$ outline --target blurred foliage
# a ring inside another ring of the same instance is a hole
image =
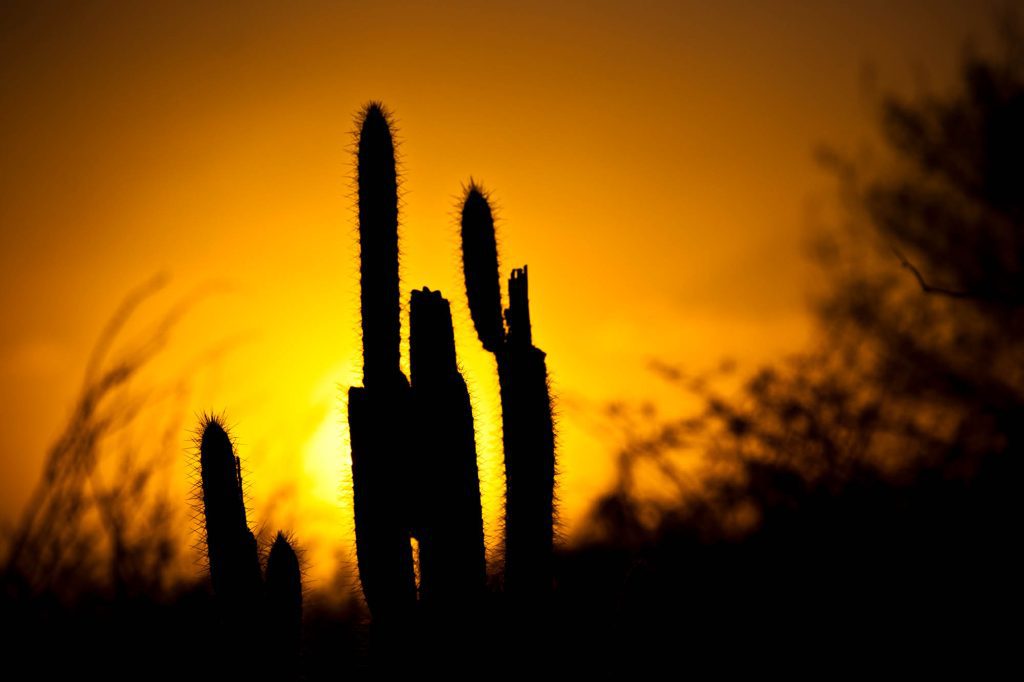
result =
[[[117,347],[123,330],[137,308],[164,285],[164,277],[156,277],[130,294],[106,325],[89,359],[82,388],[65,428],[48,452],[41,475],[18,522],[5,535],[0,558],[6,598],[31,600],[44,594],[63,602],[89,591],[109,591],[119,596],[161,593],[179,576],[172,576],[181,535],[175,530],[176,515],[168,484],[171,464],[176,460],[182,412],[180,386],[166,391],[142,390],[137,377],[165,344],[181,309],[172,310],[143,342],[125,350]],[[144,407],[171,407],[156,417],[162,428],[139,433],[140,422],[151,429],[153,413],[143,414]]]
[[[634,519],[645,529],[678,509],[651,510],[635,491],[637,466],[657,470],[683,505],[696,504],[706,480],[736,482],[766,466],[787,470],[806,482],[834,487],[867,474],[910,486],[923,468],[940,467],[952,476],[972,476],[984,457],[1019,446],[1024,395],[1024,104],[1024,42],[1008,27],[998,56],[966,55],[955,92],[909,99],[891,94],[880,102],[880,123],[889,154],[882,165],[853,161],[832,150],[820,151],[821,161],[837,176],[844,213],[843,225],[818,233],[814,250],[832,286],[817,303],[823,340],[818,351],[796,356],[754,373],[738,394],[718,395],[715,375],[690,376],[680,367],[658,363],[654,368],[672,383],[702,399],[703,410],[680,419],[659,419],[653,406],[610,405],[608,415],[628,437],[620,451],[617,487],[595,508],[595,531],[622,512],[612,510],[626,498],[646,509]],[[630,536],[624,527],[606,536]]]
[[[1001,647],[997,615],[1015,610],[1018,524],[1014,503],[1024,438],[1024,44],[1009,21],[995,53],[966,52],[954,90],[910,98],[887,94],[878,103],[885,149],[881,159],[856,159],[826,148],[819,156],[838,182],[842,222],[818,235],[814,250],[830,285],[817,302],[822,339],[818,349],[766,367],[744,380],[739,391],[719,391],[723,375],[693,376],[670,364],[656,367],[668,380],[700,399],[701,409],[680,418],[664,418],[651,406],[612,405],[608,416],[624,435],[615,487],[595,504],[580,548],[563,563],[562,583],[601,584],[612,594],[613,611],[632,623],[673,623],[668,627],[621,632],[595,612],[594,636],[678,646],[687,640],[689,653],[714,659],[730,648],[780,656],[798,646],[802,662],[878,657],[895,644],[902,654],[947,645],[960,654]],[[582,580],[585,570],[602,577]]]
[[[186,379],[167,385],[155,384],[146,373],[169,342],[172,330],[193,301],[187,297],[134,338],[128,332],[144,306],[166,285],[166,277],[157,276],[130,293],[107,323],[89,357],[81,390],[63,429],[47,453],[40,476],[18,520],[0,535],[0,623],[5,631],[9,665],[45,679],[70,671],[97,673],[109,678],[139,676],[140,665],[158,665],[166,673],[185,665],[173,660],[172,651],[199,644],[187,640],[204,632],[204,622],[213,622],[207,586],[197,580],[199,572],[186,550],[189,522],[175,464],[180,461],[187,386]]]

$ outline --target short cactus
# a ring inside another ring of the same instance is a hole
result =
[[[257,542],[247,523],[240,464],[230,437],[221,420],[210,415],[201,422],[199,439],[202,504],[212,584],[225,624],[225,646],[216,649],[225,653],[224,664],[235,673],[256,674],[264,645],[272,652],[270,666],[278,671],[277,678],[297,678],[302,604],[301,574],[295,552],[280,532],[268,556],[265,585],[260,565]],[[236,647],[244,653],[234,660],[226,653]]]
[[[300,565],[296,553],[283,533],[279,532],[268,554],[266,569],[265,591],[268,621],[267,627],[269,664],[275,673],[274,677],[294,677],[299,665],[301,623],[302,617],[302,586]]]
[[[256,539],[248,527],[244,502],[239,458],[235,455],[233,445],[221,421],[215,417],[206,417],[201,425],[200,448],[200,467],[204,516],[211,577],[214,590],[231,619],[248,620],[260,602],[262,590],[262,579]]]

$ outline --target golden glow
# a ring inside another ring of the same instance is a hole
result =
[[[114,8],[74,3],[59,11],[4,9],[0,104],[0,225],[2,424],[3,517],[17,510],[69,408],[92,340],[125,291],[159,271],[169,271],[175,284],[147,308],[151,320],[190,290],[208,291],[175,330],[172,344],[145,376],[155,386],[185,379],[184,414],[224,410],[246,463],[253,522],[291,530],[305,547],[314,578],[323,581],[352,550],[344,387],[360,383],[357,247],[351,180],[352,115],[371,97],[385,101],[399,119],[404,190],[401,232],[403,291],[428,284],[452,300],[459,353],[476,411],[489,546],[496,546],[501,503],[500,423],[493,361],[475,339],[462,288],[455,208],[461,185],[472,175],[497,199],[502,270],[529,263],[535,343],[547,352],[559,409],[562,529],[569,534],[611,475],[611,444],[595,426],[601,405],[613,399],[676,399],[646,367],[652,357],[704,368],[730,354],[748,365],[800,347],[811,329],[804,294],[813,283],[801,249],[808,199],[828,186],[809,153],[819,141],[858,142],[871,126],[857,88],[863,62],[871,58],[895,78],[907,77],[907,62],[925,62],[944,74],[958,38],[988,21],[983,11],[941,3],[834,3],[451,3],[442,11],[434,3],[186,4],[133,3]]]

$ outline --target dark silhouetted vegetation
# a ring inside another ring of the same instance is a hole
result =
[[[377,624],[398,627],[410,617],[416,598],[409,520],[409,469],[413,457],[407,437],[410,410],[408,382],[399,366],[400,319],[398,265],[398,204],[394,144],[387,114],[380,104],[370,103],[361,114],[357,156],[360,251],[360,284],[363,338],[364,386],[349,389],[348,404],[359,572],[364,594]]]
[[[425,288],[411,292],[410,339],[411,389],[399,367],[398,249],[397,179],[390,123],[381,105],[370,103],[360,117],[358,169],[364,368],[363,387],[349,390],[349,405],[358,561],[363,590],[374,619],[381,661],[401,659],[401,649],[417,644],[422,655],[432,660],[464,660],[477,654],[455,653],[452,643],[475,650],[480,638],[487,575],[473,417],[469,395],[457,364],[450,306],[440,293]],[[552,585],[554,440],[544,355],[531,342],[526,269],[512,271],[506,333],[502,315],[493,219],[484,195],[472,184],[461,219],[469,305],[485,346],[497,356],[503,409],[506,480],[506,545],[504,579],[507,613],[546,619],[537,608],[546,604]],[[418,541],[419,586],[414,584],[411,539]],[[508,633],[523,637],[518,628],[509,627]]]
[[[873,165],[828,150],[821,155],[838,178],[845,210],[843,227],[821,235],[816,250],[834,285],[821,300],[822,349],[755,372],[737,395],[718,395],[714,381],[666,364],[657,368],[668,380],[703,398],[704,410],[675,420],[619,404],[609,414],[629,435],[620,453],[618,484],[594,508],[584,547],[566,556],[560,574],[564,600],[577,615],[592,609],[594,639],[626,653],[622,667],[633,667],[635,652],[657,650],[659,658],[747,669],[771,667],[810,671],[907,662],[918,668],[968,662],[979,670],[1009,660],[1013,648],[1003,620],[1019,608],[1016,492],[1024,446],[1024,309],[1019,304],[1024,266],[1024,135],[1024,52],[1019,41],[1007,40],[999,57],[967,56],[956,91],[913,99],[885,96],[879,109],[889,157]],[[612,587],[600,605],[591,604],[588,591]],[[658,479],[655,493],[642,479]]]
[[[420,596],[425,603],[434,602],[440,610],[459,613],[477,607],[486,582],[485,549],[473,418],[468,390],[457,365],[450,304],[439,293],[425,289],[412,292],[410,305],[410,362],[413,402],[418,434],[422,434],[421,453],[416,462],[416,512],[414,533],[419,542]]]
[[[348,391],[358,568],[366,604],[303,598],[300,562],[290,540],[278,532],[262,569],[258,543],[246,520],[240,462],[222,422],[205,419],[199,433],[202,513],[211,580],[176,574],[178,517],[159,480],[165,462],[180,450],[181,412],[171,405],[164,439],[143,428],[154,456],[111,457],[110,437],[136,420],[144,401],[127,386],[162,346],[180,310],[171,313],[147,343],[119,357],[110,352],[128,317],[161,283],[157,279],[130,296],[100,337],[70,421],[51,450],[25,512],[0,545],[2,619],[13,670],[31,670],[34,677],[311,678],[375,676],[385,672],[638,676],[713,672],[828,676],[857,667],[877,675],[967,663],[975,675],[1013,663],[1020,568],[1015,486],[1024,454],[1024,117],[1024,45],[1010,29],[997,57],[968,53],[953,91],[910,99],[889,95],[879,101],[886,156],[874,163],[827,149],[820,156],[838,181],[842,224],[819,232],[815,251],[831,285],[818,301],[820,346],[739,378],[739,390],[722,388],[737,379],[730,364],[704,376],[667,362],[652,367],[673,385],[700,400],[694,413],[670,417],[653,405],[611,404],[604,420],[621,438],[615,484],[596,503],[572,547],[554,546],[555,441],[545,354],[533,345],[526,268],[511,270],[504,311],[493,218],[487,196],[473,183],[464,195],[461,219],[463,264],[469,307],[481,344],[496,357],[502,409],[506,486],[504,570],[489,590],[471,400],[456,357],[450,304],[438,291],[414,290],[410,300],[410,385],[400,367],[401,314],[398,257],[398,179],[390,118],[380,104],[369,104],[359,116],[358,175],[363,384]],[[341,579],[321,592],[338,597]]]
[[[212,585],[215,593],[221,601],[229,629],[248,628],[257,619],[262,601],[262,579],[257,542],[248,525],[244,500],[240,458],[235,455],[234,447],[221,421],[215,417],[206,417],[200,427],[199,444],[202,506]]]
[[[533,346],[529,307],[527,268],[513,269],[508,281],[509,306],[502,321],[501,294],[494,222],[488,199],[479,186],[471,182],[464,197],[461,216],[463,267],[470,312],[483,347],[494,354],[497,362],[502,410],[504,462],[506,480],[504,589],[517,605],[529,610],[543,606],[552,588],[555,458],[554,428],[544,352]]]
[[[295,551],[283,533],[279,531],[271,547],[267,559],[265,585],[267,613],[267,650],[264,654],[275,679],[299,679],[302,667],[301,663],[302,601],[303,589],[300,563]]]
[[[135,345],[125,341],[125,328],[143,305],[165,286],[166,278],[160,275],[131,292],[109,320],[90,354],[81,391],[64,427],[47,454],[41,475],[19,520],[0,539],[0,616],[9,673],[50,679],[72,672],[111,678],[132,677],[156,665],[169,677],[194,673],[196,660],[210,660],[217,621],[205,585],[188,579],[181,532],[188,520],[181,503],[170,494],[171,463],[180,455],[185,416],[180,386],[146,386],[145,371],[169,341],[172,329],[188,306],[187,300],[174,308]],[[179,654],[188,647],[189,660]]]
[[[240,458],[235,454],[234,445],[222,421],[213,415],[202,419],[198,436],[202,510],[211,579],[223,625],[220,651],[223,675],[255,675],[271,669],[275,679],[298,678],[302,598],[301,575],[298,560],[288,540],[279,531],[268,555],[265,586],[262,572],[257,541],[247,523]]]

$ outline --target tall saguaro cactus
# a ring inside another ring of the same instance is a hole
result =
[[[513,270],[508,281],[509,306],[502,317],[498,262],[493,216],[487,197],[477,185],[471,182],[464,198],[461,216],[461,231],[464,275],[471,315],[482,345],[495,355],[498,368],[502,409],[506,488],[505,531],[505,592],[522,602],[542,601],[551,588],[552,576],[555,458],[554,431],[544,352],[533,346],[529,308],[527,268]]]
[[[349,417],[358,566],[365,597],[376,622],[402,621],[416,601],[416,590],[409,533],[407,490],[407,431],[409,386],[400,368],[400,309],[399,302],[397,173],[393,138],[388,114],[379,103],[371,103],[361,112],[357,154],[357,165],[361,303],[363,354],[363,387],[352,387],[349,392]]]

